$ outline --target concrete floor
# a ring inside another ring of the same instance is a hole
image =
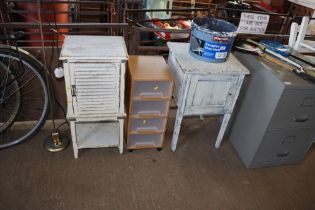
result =
[[[217,118],[210,118],[203,121],[189,118],[184,119],[177,152],[173,153],[169,149],[174,118],[170,118],[167,132],[165,148],[160,152],[153,150],[141,150],[119,155],[117,148],[105,148],[80,150],[78,160],[74,160],[71,146],[64,152],[54,154],[44,151],[42,144],[43,140],[48,134],[49,130],[43,130],[33,139],[15,147],[0,151],[0,210],[46,209],[59,210],[140,209],[234,209],[315,209],[315,148],[311,149],[302,163],[298,165],[266,168],[260,169],[246,169],[243,165],[227,138],[219,150],[213,148],[219,125]]]

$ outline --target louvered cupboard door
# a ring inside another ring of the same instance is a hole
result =
[[[120,68],[120,63],[70,63],[71,91],[73,99],[73,104],[74,114],[78,117],[89,117],[94,116],[99,117],[103,115],[110,114],[114,114],[119,112],[119,102]]]

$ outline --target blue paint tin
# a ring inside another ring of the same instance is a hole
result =
[[[210,18],[195,18],[192,23],[192,32],[190,40],[190,54],[194,57],[201,60],[208,62],[213,62],[218,63],[225,62],[228,57],[233,44],[236,34],[237,27],[229,22],[223,20]]]

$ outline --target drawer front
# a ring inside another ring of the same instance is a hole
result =
[[[134,119],[130,119],[130,129],[132,133],[143,132],[141,133],[148,132],[163,132],[165,128],[166,122],[166,118],[142,118],[138,119],[132,118]]]
[[[236,86],[238,77],[228,76],[223,76],[221,77],[204,77],[206,78],[199,77],[193,78],[189,90],[187,100],[187,108],[195,111],[198,110],[202,111],[205,110],[209,110],[213,109],[218,110],[222,110],[219,112],[225,113],[231,111],[233,107],[233,103],[232,102],[234,98],[237,88]]]
[[[143,99],[158,98],[170,98],[171,96],[171,89],[172,83],[169,81],[140,81],[134,83],[134,91],[133,95],[134,97],[138,97]]]
[[[119,109],[119,75],[120,65],[112,63],[78,63],[74,64],[71,64],[71,67],[73,94],[75,98],[75,114],[79,117],[90,116],[100,116],[103,114],[113,113],[117,113]]]
[[[132,134],[129,136],[128,147],[128,148],[145,147],[162,147],[163,139],[163,134]]]
[[[315,90],[285,90],[279,102],[277,107],[274,112],[270,125],[270,129],[286,128],[290,128],[315,127]]]
[[[315,135],[314,129],[284,129],[278,130],[268,131],[265,135],[263,141],[258,149],[253,162],[254,164],[271,165],[281,163],[289,164],[291,163],[295,163],[302,160],[305,154],[309,149],[312,143],[312,141]]]
[[[162,116],[166,116],[168,112],[169,106],[169,101],[167,100],[163,100],[159,101],[133,101],[132,104],[131,115],[135,116],[144,117],[156,116],[157,117]]]
[[[111,147],[118,146],[119,144],[119,123],[117,122],[109,122],[105,123],[95,122],[79,122],[75,124],[77,143],[79,148],[88,148],[107,147]]]

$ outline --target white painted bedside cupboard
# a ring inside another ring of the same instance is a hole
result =
[[[219,148],[232,113],[235,104],[239,94],[244,77],[244,76],[250,72],[231,54],[226,62],[222,63],[211,63],[198,60],[189,54],[189,43],[183,43],[167,42],[170,52],[169,51],[168,63],[175,82],[174,91],[174,95],[178,108],[175,123],[171,147],[172,151],[175,151],[178,140],[181,124],[184,116],[196,116],[224,114],[224,115],[217,139],[215,144],[215,148]]]
[[[65,38],[60,57],[63,62],[65,77],[67,100],[67,118],[70,123],[74,154],[74,158],[78,158],[78,150],[82,148],[113,147],[119,147],[120,153],[123,153],[123,128],[125,113],[124,101],[125,83],[125,73],[126,63],[128,56],[123,37],[117,36],[83,36],[68,36]]]

